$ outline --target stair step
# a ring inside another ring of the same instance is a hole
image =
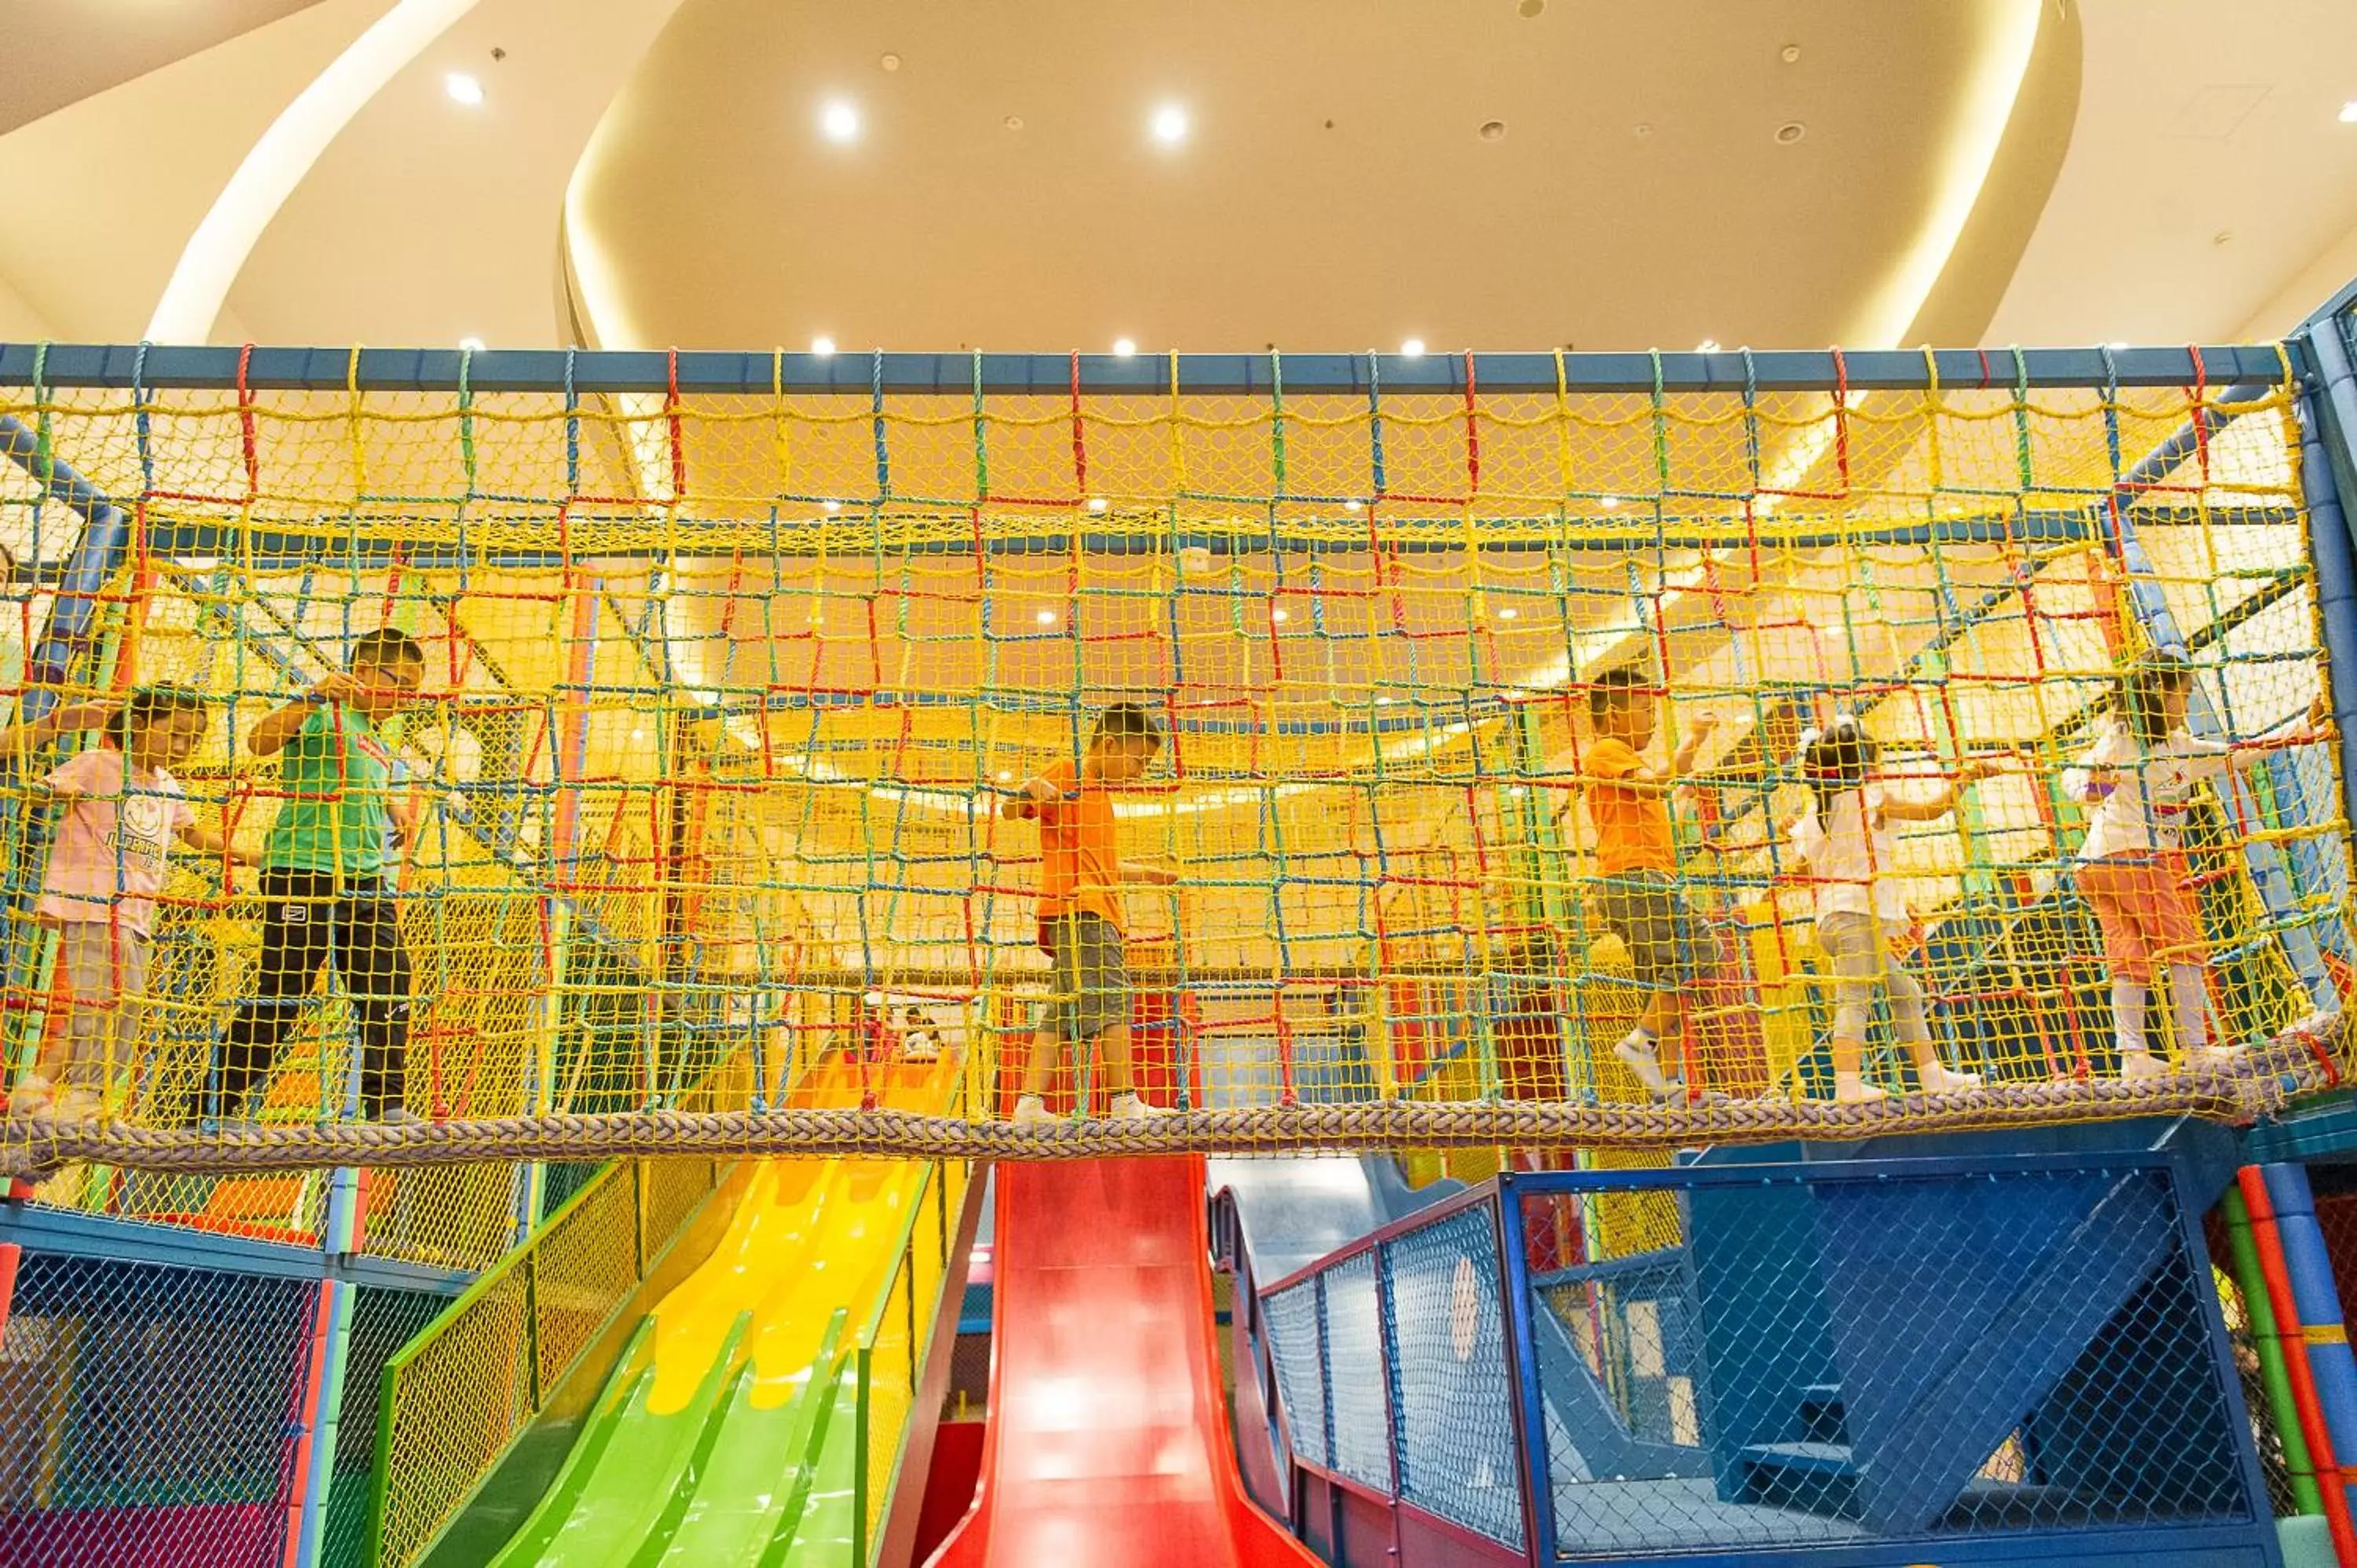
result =
[[[1804,1386],[1799,1391],[1798,1408],[1805,1440],[1823,1444],[1844,1444],[1850,1443],[1841,1385],[1835,1383],[1819,1383]]]
[[[1739,1452],[1747,1487],[1745,1500],[1766,1506],[1795,1509],[1827,1517],[1856,1518],[1857,1478],[1854,1451],[1848,1444],[1803,1441],[1748,1445]]]

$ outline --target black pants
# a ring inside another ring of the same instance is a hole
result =
[[[285,1036],[297,1021],[323,961],[334,964],[356,1015],[361,1059],[361,1115],[371,1121],[402,1105],[413,979],[394,903],[383,883],[346,877],[339,897],[336,878],[325,873],[268,868],[259,880],[265,910],[256,997],[242,1002],[229,1031],[224,1052],[218,1114],[234,1118],[252,1114],[251,1101],[266,1081]],[[340,1110],[339,1085],[331,1087],[331,1099]]]

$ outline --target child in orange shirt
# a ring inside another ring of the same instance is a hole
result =
[[[1629,951],[1636,981],[1650,994],[1634,1027],[1613,1047],[1614,1055],[1656,1098],[1675,1095],[1682,1086],[1661,1069],[1658,1045],[1664,1036],[1675,1039],[1684,1019],[1687,990],[1697,976],[1700,938],[1697,918],[1678,889],[1669,794],[1716,725],[1709,714],[1695,715],[1665,769],[1648,765],[1641,755],[1654,738],[1662,701],[1636,668],[1607,669],[1594,680],[1587,695],[1594,738],[1581,760],[1580,779],[1594,832],[1598,872],[1597,902],[1602,923],[1620,937]]]
[[[1080,764],[1060,763],[1028,781],[1001,808],[1002,817],[1039,822],[1042,846],[1039,938],[1054,960],[1054,993],[1033,1044],[1013,1119],[1019,1125],[1050,1121],[1044,1099],[1049,1073],[1059,1065],[1065,1046],[1099,1042],[1114,1119],[1138,1120],[1167,1112],[1142,1101],[1135,1091],[1129,1045],[1130,1004],[1120,889],[1126,884],[1175,886],[1175,872],[1121,861],[1111,791],[1143,776],[1161,746],[1161,726],[1144,703],[1116,703],[1101,713]]]

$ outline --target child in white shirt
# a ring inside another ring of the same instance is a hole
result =
[[[2179,1048],[2193,1063],[2210,1057],[2202,938],[2188,883],[2181,827],[2200,782],[2248,764],[2255,752],[2237,752],[2225,742],[2193,737],[2184,727],[2192,669],[2173,660],[2155,660],[2131,671],[2122,683],[2118,712],[2106,721],[2090,749],[2063,777],[2063,791],[2093,805],[2076,866],[2077,890],[2094,913],[2103,939],[2123,1079],[2133,1081],[2159,1077],[2168,1069],[2151,1050],[2146,1026],[2147,1004],[2156,963],[2168,969],[2168,1012]]]
[[[1857,719],[1845,714],[1824,731],[1803,736],[1800,768],[1813,798],[1810,807],[1792,825],[1791,839],[1812,880],[1817,936],[1838,982],[1831,1045],[1836,1102],[1859,1103],[1885,1099],[1885,1091],[1861,1081],[1861,1059],[1868,1012],[1878,985],[1888,1000],[1895,1034],[1913,1057],[1921,1090],[1932,1094],[1977,1088],[1980,1077],[1946,1068],[1929,1032],[1921,988],[1892,954],[1892,944],[1907,936],[1913,921],[1896,879],[1894,821],[1932,821],[1953,810],[1957,786],[1988,776],[1992,765],[1974,759],[1961,764],[1953,784],[1943,780],[1936,792],[1918,799],[1898,796],[1873,780],[1880,749]]]

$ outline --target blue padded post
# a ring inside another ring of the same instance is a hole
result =
[[[100,592],[124,559],[133,537],[130,516],[62,460],[46,452],[39,435],[16,417],[0,414],[0,453],[40,483],[50,496],[82,518],[85,525],[61,572],[45,631],[27,660],[25,686],[17,714],[21,721],[38,718],[53,708],[76,657],[91,646]]]

